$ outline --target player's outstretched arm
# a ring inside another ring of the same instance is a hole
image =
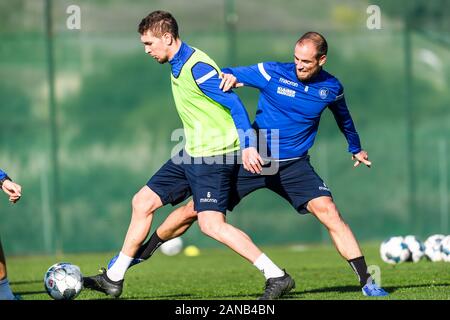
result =
[[[368,159],[368,153],[361,148],[361,143],[353,121],[347,106],[343,92],[343,88],[340,88],[339,94],[334,102],[329,105],[329,107],[333,114],[341,132],[344,134],[348,143],[348,151],[352,153],[352,160],[355,161],[354,167],[356,167],[363,163],[370,169],[371,163]]]
[[[224,74],[230,74],[237,78],[239,83],[243,84],[239,86],[247,86],[255,88],[262,90],[268,85],[271,78],[270,71],[271,63],[257,63],[259,64],[249,66],[231,67],[221,69]]]

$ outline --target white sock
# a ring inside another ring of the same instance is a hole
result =
[[[0,300],[14,300],[15,298],[15,296],[13,294],[9,285],[9,282],[7,278],[0,280]]]
[[[123,279],[126,272],[133,259],[133,258],[126,255],[121,252],[120,252],[119,256],[110,269],[107,270],[107,275],[110,280],[115,281],[119,281]]]
[[[256,261],[252,264],[256,267],[262,272],[266,279],[272,278],[279,277],[283,276],[286,273],[282,270],[276,265],[263,253],[256,259]]]

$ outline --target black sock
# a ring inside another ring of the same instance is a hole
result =
[[[367,271],[367,267],[364,256],[362,256],[349,260],[348,261],[348,262],[358,277],[359,281],[361,285],[362,286],[366,285],[371,277],[369,273]]]
[[[147,242],[146,242],[139,248],[137,254],[136,252],[135,258],[138,258],[146,260],[151,257],[154,252],[159,248],[159,246],[165,242],[165,240],[160,239],[158,235],[157,236],[157,231],[155,231]]]

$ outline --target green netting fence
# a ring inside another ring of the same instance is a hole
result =
[[[0,0],[0,166],[23,186],[23,199],[12,207],[4,196],[0,204],[0,234],[7,252],[11,254],[100,251],[119,250],[130,220],[132,197],[168,158],[175,143],[169,139],[171,132],[182,125],[176,113],[170,87],[170,66],[158,64],[145,55],[136,30],[141,18],[157,8],[171,11],[178,20],[182,40],[208,53],[221,66],[254,64],[263,61],[293,61],[293,43],[307,30],[323,32],[330,44],[326,70],[337,76],[344,85],[348,104],[363,144],[373,162],[373,168],[353,168],[345,140],[329,111],[324,112],[316,142],[310,153],[313,166],[330,187],[340,210],[359,240],[380,240],[391,235],[414,234],[422,238],[434,233],[450,233],[449,211],[450,117],[450,55],[448,19],[438,15],[439,8],[424,10],[402,9],[402,5],[414,1],[398,1],[396,6],[386,1],[373,1],[380,7],[381,29],[368,29],[368,1],[307,0],[303,1],[175,0],[154,1],[84,0],[59,1],[29,0],[6,1]],[[259,190],[246,198],[234,212],[228,215],[229,222],[243,229],[260,245],[318,242],[330,242],[327,231],[310,215],[300,216],[281,198],[267,190]],[[195,224],[185,235],[185,241],[200,246],[218,246],[200,232]],[[238,92],[253,119],[258,94],[254,89],[242,88]],[[73,12],[67,8],[74,5],[80,9],[80,29],[69,29],[67,23]],[[173,208],[167,206],[156,213],[153,228],[161,222]],[[417,5],[427,6],[426,2],[416,1]]]

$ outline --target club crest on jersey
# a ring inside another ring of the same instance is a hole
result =
[[[321,98],[322,99],[326,99],[329,93],[329,92],[328,88],[320,88],[319,91],[319,95]]]

